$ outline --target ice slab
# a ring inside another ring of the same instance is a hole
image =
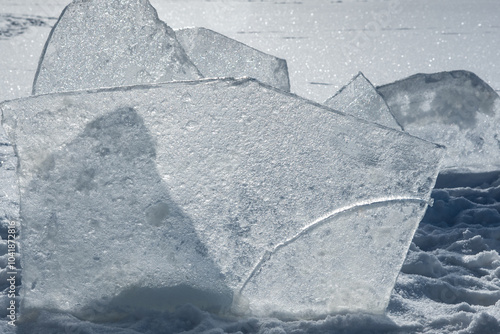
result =
[[[290,88],[287,65],[286,60],[275,57],[257,50],[249,46],[223,35],[209,29],[201,28],[191,28],[176,30],[176,34],[177,38],[191,60],[205,77],[251,77],[270,85],[288,92]]]
[[[37,94],[95,88],[181,80],[199,79],[201,75],[189,59],[175,37],[174,31],[158,18],[156,11],[147,0],[75,0],[65,8],[50,34],[42,53],[33,86],[33,94]]]
[[[397,122],[386,103],[369,80],[360,71],[352,80],[332,97],[328,99],[324,102],[325,105],[334,109],[377,123],[396,129],[403,130]]]
[[[44,308],[68,311],[81,316],[113,306],[169,308],[184,301],[215,310],[246,314],[309,318],[344,310],[383,313],[414,232],[426,208],[444,148],[404,133],[341,113],[249,79],[224,79],[42,95],[1,104],[5,127],[18,152],[22,209],[23,312]]]
[[[377,88],[386,101],[397,120],[408,133],[447,146],[447,154],[443,161],[443,172],[485,172],[500,170],[500,129],[498,125],[500,121],[500,100],[498,94],[488,85],[473,73],[465,71],[453,71],[430,74],[418,74],[396,82]]]

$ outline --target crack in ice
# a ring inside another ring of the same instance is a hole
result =
[[[306,234],[327,222],[330,219],[335,216],[358,208],[385,203],[398,202],[417,202],[424,203],[428,205],[432,203],[421,198],[411,197],[388,197],[386,198],[382,198],[362,201],[355,204],[346,206],[336,209],[329,213],[317,219],[303,228],[294,236],[275,246],[273,250],[265,252],[239,290],[237,295],[241,295],[241,293],[248,283],[257,273],[262,267],[276,252],[290,244]]]

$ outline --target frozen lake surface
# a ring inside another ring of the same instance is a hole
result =
[[[208,28],[249,45],[257,49],[287,60],[293,93],[322,103],[349,81],[358,71],[362,71],[376,86],[388,83],[420,72],[425,73],[460,69],[472,71],[498,91],[500,84],[500,66],[497,61],[500,57],[500,3],[494,0],[404,1],[391,0],[367,1],[324,1],[320,0],[290,1],[207,1],[189,0],[185,1],[153,0],[152,4],[157,10],[160,18],[174,29],[197,26]],[[0,91],[0,101],[28,95],[41,51],[51,27],[68,1],[56,0],[39,1],[33,0],[3,0],[0,9],[0,75],[3,85]]]
[[[397,1],[390,0],[346,1],[171,1],[151,0],[160,18],[174,29],[197,26],[206,27],[273,55],[287,60],[292,92],[318,102],[324,102],[361,70],[374,85],[381,85],[421,72],[426,73],[462,69],[475,73],[498,92],[500,88],[500,4],[497,0]],[[393,292],[386,317],[361,314],[338,315],[315,321],[286,322],[267,318],[231,319],[217,317],[188,305],[174,312],[146,312],[122,318],[110,323],[90,323],[62,313],[42,312],[36,325],[20,326],[19,333],[296,333],[500,333],[500,173],[489,173],[478,178],[466,174],[450,182],[442,179],[438,189],[433,190],[434,206],[428,210],[415,236]],[[51,29],[68,1],[2,0],[0,14],[0,101],[29,96],[40,53]],[[3,310],[9,301],[4,295],[0,300]],[[0,276],[2,290],[5,279],[4,271]],[[15,331],[3,323],[4,331]]]

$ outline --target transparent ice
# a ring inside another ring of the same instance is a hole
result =
[[[158,18],[156,11],[147,0],[75,0],[66,7],[50,34],[43,51],[33,85],[33,94],[119,86],[141,83],[151,83],[181,80],[197,79],[202,76],[189,59],[176,39],[174,31]]]
[[[401,126],[397,122],[386,103],[369,80],[360,71],[352,80],[332,97],[326,100],[324,104],[334,109],[377,123],[396,129],[401,130]]]
[[[167,308],[187,302],[220,312],[310,318],[345,310],[383,313],[413,234],[426,208],[444,148],[391,129],[358,119],[269,87],[251,79],[239,80],[226,79],[185,82],[94,91],[44,95],[3,103],[4,125],[19,154],[23,229],[23,310],[59,309],[85,317],[89,309],[117,306]],[[146,302],[145,296],[155,296],[153,306]]]
[[[191,60],[205,77],[252,77],[262,82],[285,91],[290,91],[290,85],[286,60],[275,57],[262,52],[242,43],[206,28],[187,28],[185,29],[176,30],[176,36]]]
[[[500,169],[500,129],[498,125],[500,121],[500,99],[497,93],[482,80],[473,73],[465,71],[452,71],[429,74],[417,74],[400,81],[377,88],[386,101],[397,120],[408,133],[430,141],[442,144],[447,147],[447,154],[443,161],[442,172],[486,172]]]

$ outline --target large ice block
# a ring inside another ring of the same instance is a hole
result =
[[[500,170],[500,129],[498,125],[500,121],[500,99],[497,93],[488,85],[473,73],[465,71],[453,71],[430,74],[417,74],[402,80],[376,88],[387,102],[392,112],[398,121],[408,133],[447,146],[447,154],[443,161],[443,172],[484,172]]]
[[[290,91],[290,85],[286,60],[275,57],[257,50],[249,46],[206,28],[187,28],[185,29],[176,30],[176,36],[189,57],[205,77],[252,77],[262,82],[285,91]]]
[[[377,123],[388,126],[395,129],[402,130],[401,126],[397,122],[386,103],[369,80],[360,71],[351,81],[333,96],[324,102],[325,105],[334,109]]]
[[[163,22],[159,20],[155,9],[150,5],[148,0],[73,0],[64,10],[49,36],[41,56],[33,86],[33,94],[39,94],[64,91],[171,81],[196,79],[203,77],[189,59],[175,37],[174,31]]]
[[[442,147],[398,131],[347,115],[249,79],[196,81],[43,95],[7,102],[1,105],[5,127],[18,152],[22,206],[23,314],[42,308],[68,311],[83,317],[94,309],[126,306],[165,308],[188,302],[221,312],[228,309],[235,313],[310,318],[346,310],[383,313],[414,232],[426,208],[438,171]]]

